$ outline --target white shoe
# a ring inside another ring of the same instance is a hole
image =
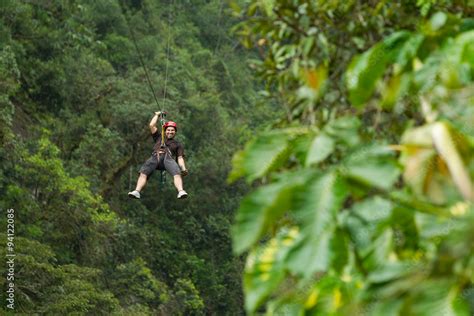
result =
[[[140,199],[141,197],[140,192],[136,190],[129,192],[128,195],[130,198]]]
[[[182,190],[180,192],[179,190],[177,197],[178,199],[182,199],[187,198],[188,195],[186,191]]]

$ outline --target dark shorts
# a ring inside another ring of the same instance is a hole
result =
[[[176,161],[167,154],[165,156],[161,163],[159,161],[156,153],[154,153],[142,166],[138,172],[145,174],[148,178],[156,169],[162,170],[166,170],[170,175],[174,176],[180,174],[180,169]]]

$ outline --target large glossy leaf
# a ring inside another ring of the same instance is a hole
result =
[[[290,270],[296,273],[308,276],[317,271],[324,271],[328,268],[329,260],[329,251],[330,241],[335,228],[336,219],[336,215],[348,193],[347,187],[342,179],[333,171],[322,176],[318,177],[307,183],[305,187],[300,188],[295,197],[294,211],[295,219],[301,226],[301,237],[297,244],[291,249],[288,264]]]
[[[344,174],[348,177],[366,185],[388,190],[393,185],[400,175],[400,170],[396,162],[392,153],[387,146],[372,146],[358,150],[345,160],[343,168]]]
[[[233,181],[243,176],[246,176],[247,180],[251,181],[265,174],[270,168],[279,155],[283,155],[287,151],[288,134],[281,132],[272,132],[261,135],[246,145],[245,149],[234,156],[233,163],[233,168],[228,180]]]

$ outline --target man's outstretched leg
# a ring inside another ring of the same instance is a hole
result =
[[[180,199],[186,198],[188,196],[187,192],[183,189],[183,183],[181,175],[176,175],[172,178],[174,178],[174,185],[178,192],[177,198]]]
[[[180,199],[187,198],[188,194],[187,193],[183,188],[183,182],[181,174],[180,168],[174,159],[171,158],[169,154],[165,156],[164,164],[165,168],[169,174],[173,176],[174,185],[178,192],[177,198]]]
[[[128,193],[128,196],[132,198],[140,199],[141,198],[140,191],[143,189],[147,182],[148,177],[152,174],[157,167],[158,166],[158,162],[157,155],[153,154],[142,166],[140,169],[139,173],[140,173],[135,190]]]
[[[128,193],[128,196],[132,198],[140,199],[141,197],[140,192],[146,184],[147,182],[147,175],[143,173],[140,173],[135,190]]]

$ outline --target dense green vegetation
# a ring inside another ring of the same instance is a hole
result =
[[[344,1],[271,0],[251,2],[245,6],[233,5],[235,14],[244,20],[236,29],[245,45],[259,51],[262,57],[253,63],[257,73],[267,83],[266,96],[281,103],[287,115],[273,128],[259,135],[234,157],[234,167],[229,179],[243,178],[261,185],[243,198],[233,230],[234,248],[237,255],[249,250],[244,278],[245,308],[249,314],[282,315],[474,315],[474,98],[474,3],[470,1]]]
[[[411,0],[395,1],[319,0],[187,1],[131,0],[5,1],[0,2],[0,193],[1,225],[6,232],[9,209],[14,209],[15,234],[14,249],[0,246],[0,258],[15,252],[15,314],[76,315],[354,315],[470,315],[474,314],[474,5],[472,0]],[[179,124],[178,139],[185,144],[189,175],[184,181],[191,198],[178,201],[169,176],[164,186],[156,173],[148,184],[140,201],[129,200],[126,193],[134,187],[139,167],[151,153],[152,145],[147,124],[155,111],[164,109]],[[7,258],[1,265],[1,314],[12,313],[7,304]],[[141,55],[160,104],[155,102],[140,61]]]
[[[79,0],[75,1],[0,1],[0,74],[1,134],[0,197],[2,237],[6,231],[6,209],[15,209],[15,312],[19,314],[161,315],[234,315],[243,313],[243,298],[241,282],[242,260],[232,255],[229,228],[239,201],[247,187],[242,183],[230,186],[225,183],[233,153],[248,138],[255,125],[262,125],[275,115],[267,106],[255,106],[258,99],[252,75],[245,65],[249,55],[228,32],[237,20],[229,18],[227,5],[222,1],[142,1],[114,0],[100,1]],[[147,125],[154,112],[163,109],[169,112],[169,119],[179,122],[178,139],[185,144],[187,164],[191,174],[184,181],[191,198],[178,202],[170,177],[161,186],[158,174],[153,176],[140,201],[129,200],[126,194],[135,184],[138,168],[150,155],[153,146]],[[155,103],[133,42],[133,35],[145,63],[160,104]],[[2,315],[6,310],[6,278],[1,277]],[[0,256],[4,259],[7,249],[3,238]],[[5,276],[6,265],[2,262],[0,271]]]

